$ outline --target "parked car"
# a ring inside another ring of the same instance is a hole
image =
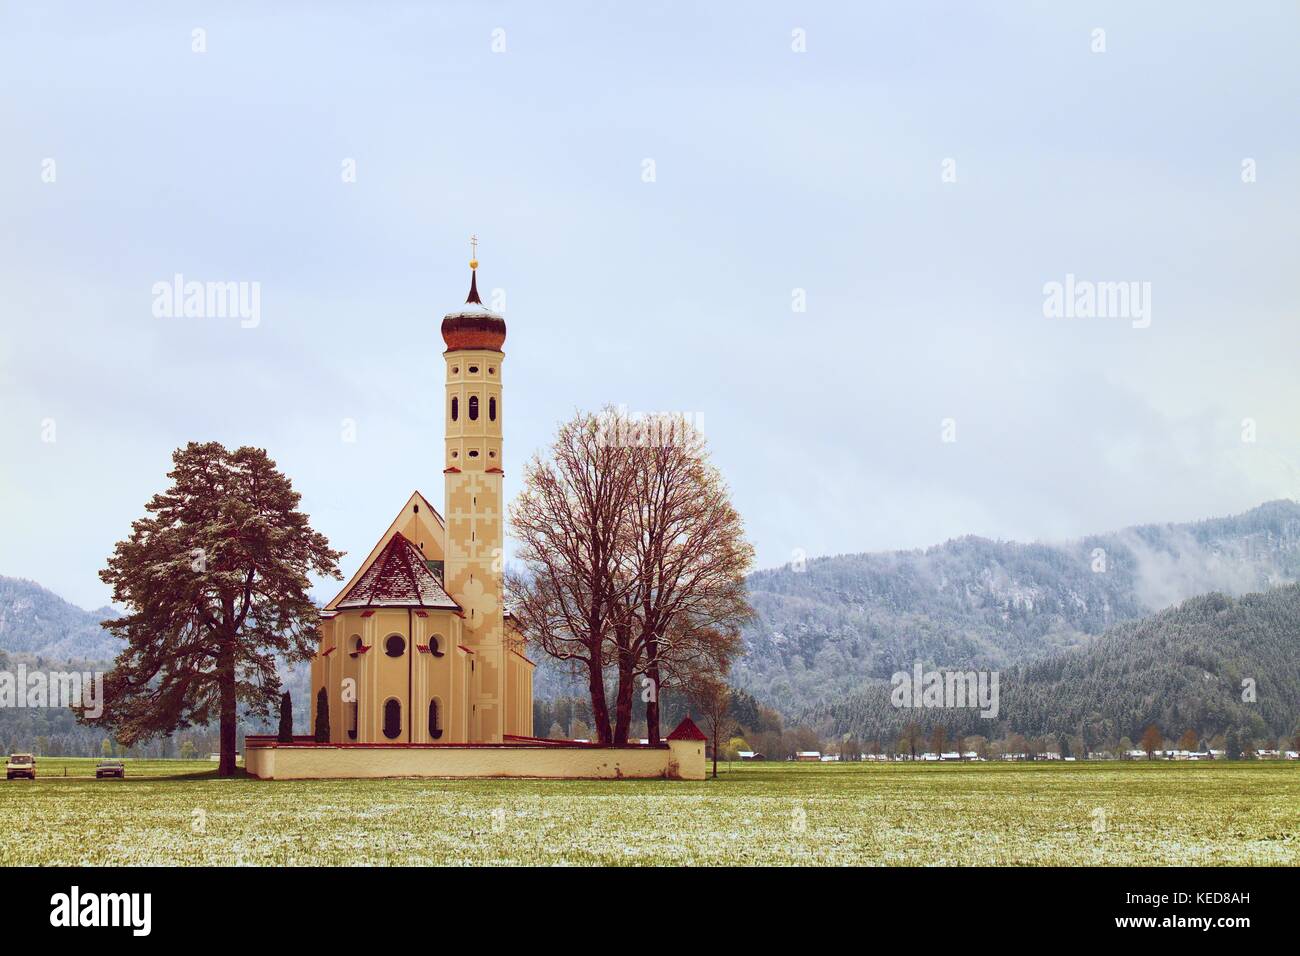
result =
[[[97,762],[95,775],[97,779],[112,777],[116,777],[120,779],[124,779],[125,770],[124,761],[117,759],[102,759]]]
[[[11,780],[17,777],[25,777],[34,780],[36,776],[35,757],[29,753],[16,753],[9,756],[6,765],[6,779]]]

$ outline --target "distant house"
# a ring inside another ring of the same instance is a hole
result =
[[[940,754],[940,761],[958,761],[964,758],[960,752],[944,752]]]
[[[841,759],[839,754],[823,754],[820,758],[822,762],[837,762]]]
[[[767,758],[762,753],[754,751],[738,751],[737,753],[738,759],[745,761],[764,760]]]
[[[797,761],[812,762],[820,762],[822,754],[818,751],[800,751],[796,753],[795,758]]]

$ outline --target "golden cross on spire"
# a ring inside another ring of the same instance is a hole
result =
[[[471,235],[470,239],[472,247],[472,256],[470,264],[472,270],[476,270],[478,264],[477,257],[477,244],[478,240],[476,235]]]

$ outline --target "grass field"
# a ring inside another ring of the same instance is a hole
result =
[[[1027,865],[1255,865],[1300,864],[1300,764],[1278,762],[905,765],[737,764],[716,782],[455,780],[294,781],[218,780],[209,761],[127,761],[127,780],[93,781],[93,759],[41,758],[36,782],[12,781],[0,787],[0,863],[7,865],[253,864],[342,865],[614,864]]]

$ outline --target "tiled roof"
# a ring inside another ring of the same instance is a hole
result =
[[[706,741],[708,739],[688,715],[679,724],[667,737],[668,741],[681,740]]]
[[[339,609],[387,607],[420,607],[459,610],[459,606],[444,591],[437,578],[427,567],[420,551],[399,532],[395,534],[367,570],[335,605]]]

